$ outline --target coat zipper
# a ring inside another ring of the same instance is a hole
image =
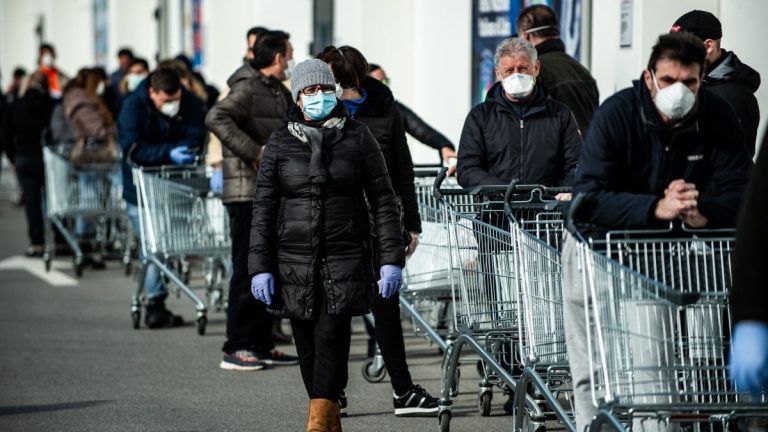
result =
[[[525,177],[524,173],[525,161],[524,156],[525,158],[525,138],[524,125],[524,121],[521,117],[520,122],[521,143],[520,156],[520,181],[524,182]]]

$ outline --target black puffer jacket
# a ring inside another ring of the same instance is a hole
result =
[[[206,117],[206,125],[222,143],[223,163],[223,202],[227,203],[252,201],[255,192],[256,182],[256,170],[253,166],[258,164],[263,148],[272,132],[286,123],[285,115],[291,103],[291,94],[279,80],[262,74],[248,63],[244,63],[228,80],[230,91],[226,97],[213,106]]]
[[[571,109],[582,133],[585,133],[592,117],[599,104],[599,91],[595,80],[584,66],[565,52],[565,46],[561,39],[550,39],[536,46],[537,53],[541,64],[541,70],[537,82],[545,87],[552,98],[565,104]]]
[[[6,116],[6,123],[3,129],[6,139],[6,152],[9,160],[13,162],[17,157],[42,160],[42,138],[44,130],[48,127],[54,106],[54,102],[47,92],[42,91],[36,87],[29,87],[23,96],[12,103]]]
[[[483,185],[506,185],[515,178],[525,184],[539,184],[552,187],[559,186],[569,186],[572,182],[578,159],[582,140],[575,119],[567,106],[550,98],[540,86],[535,86],[535,93],[521,103],[513,103],[504,97],[502,86],[498,83],[489,90],[486,100],[472,109],[467,116],[461,136],[458,154],[458,182],[464,187]]]
[[[310,181],[312,155],[318,152],[291,133],[287,125],[273,132],[266,147],[257,178],[250,243],[249,271],[251,275],[267,272],[276,274],[276,292],[271,308],[281,315],[298,319],[316,318],[318,301],[322,295],[326,298],[328,315],[361,315],[367,313],[375,292],[377,276],[373,268],[369,214],[366,205],[366,195],[371,209],[381,264],[404,265],[404,250],[395,198],[380,149],[366,126],[348,118],[343,128],[322,128],[325,183]],[[294,121],[304,122],[300,110],[293,106],[288,115]],[[342,115],[343,110],[339,105],[334,115]]]
[[[354,118],[368,126],[370,131],[378,142],[382,151],[395,193],[401,200],[404,211],[404,226],[407,231],[421,232],[421,224],[415,192],[413,165],[405,134],[403,119],[390,89],[379,81],[370,77],[365,77],[361,85],[362,89],[367,93],[367,99],[359,108]]]
[[[743,130],[746,145],[751,155],[755,155],[755,147],[758,127],[760,119],[758,102],[754,94],[760,86],[761,81],[760,74],[750,67],[742,63],[734,53],[722,49],[722,55],[718,61],[709,66],[703,81],[704,88],[722,97],[733,107],[740,122]]]

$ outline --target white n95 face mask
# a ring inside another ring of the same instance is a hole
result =
[[[295,65],[295,63],[294,59],[291,59],[286,61],[286,65],[287,67],[284,72],[285,76],[285,80],[290,80],[292,75],[292,71]]]
[[[688,114],[694,106],[696,101],[696,96],[690,89],[681,82],[677,82],[662,89],[660,89],[654,72],[651,72],[654,84],[657,90],[654,99],[654,103],[659,111],[671,120],[679,120]]]
[[[178,114],[180,107],[180,101],[170,101],[163,104],[160,109],[161,113],[169,117],[173,118]]]
[[[534,81],[533,76],[527,74],[515,73],[503,79],[502,84],[505,92],[514,98],[522,98],[528,95],[532,90],[534,86]]]

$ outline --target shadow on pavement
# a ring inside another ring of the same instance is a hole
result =
[[[89,401],[66,403],[39,405],[7,406],[0,406],[0,416],[23,414],[30,414],[48,412],[52,411],[67,410],[86,408],[107,404],[114,403],[114,401],[108,400],[96,400],[94,401]]]

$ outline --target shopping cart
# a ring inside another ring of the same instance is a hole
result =
[[[453,325],[451,288],[452,272],[448,255],[448,230],[444,218],[444,213],[433,193],[434,185],[438,178],[440,165],[414,166],[415,178],[414,182],[422,228],[418,247],[415,253],[407,259],[403,275],[403,285],[399,294],[400,307],[411,320],[415,333],[424,337],[436,345],[441,352],[445,350],[449,341],[455,332]],[[370,382],[381,382],[386,376],[386,369],[381,353],[377,349],[373,357],[367,360],[361,368],[364,379]],[[440,181],[444,188],[458,188],[455,177],[447,178],[443,173]],[[372,326],[376,324],[371,313],[365,317]]]
[[[221,304],[226,279],[223,275],[226,261],[230,259],[230,241],[228,218],[221,200],[209,191],[205,167],[136,167],[132,169],[134,183],[137,189],[141,246],[144,258],[137,289],[133,296],[131,310],[134,328],[139,328],[144,279],[148,265],[155,265],[166,278],[173,282],[176,287],[194,303],[197,313],[197,331],[202,336],[206,331],[208,306],[216,306]],[[203,258],[206,263],[206,294],[208,305],[201,300],[190,287],[188,274],[185,268],[186,258],[191,256]]]
[[[563,317],[562,274],[560,255],[564,230],[564,203],[552,198],[567,188],[547,188],[543,186],[521,186],[512,183],[506,194],[506,211],[517,255],[516,272],[519,276],[518,308],[520,320],[518,344],[520,364],[524,368],[518,380],[518,388],[526,390],[515,392],[513,402],[514,430],[544,431],[548,417],[556,419],[568,430],[575,431],[572,415],[570,389],[571,380],[565,344],[565,325]],[[531,394],[542,410],[541,416],[526,410],[526,394]],[[528,200],[521,200],[520,196],[528,196]]]
[[[588,345],[591,356],[590,367],[593,402],[600,412],[591,424],[591,430],[599,430],[604,426],[620,431],[649,422],[665,425],[685,423],[695,426],[710,422],[710,429],[727,430],[731,421],[750,416],[768,416],[768,392],[757,398],[735,392],[728,379],[728,357],[732,322],[729,299],[733,246],[732,232],[716,231],[688,231],[679,228],[661,231],[611,232],[603,239],[590,239],[581,234],[574,224],[568,228],[577,240],[585,299],[589,299],[588,308]]]
[[[78,277],[82,276],[84,257],[81,244],[86,227],[93,230],[93,241],[94,251],[106,254],[108,245],[119,253],[127,273],[131,267],[131,249],[133,235],[125,211],[125,206],[122,196],[122,187],[120,167],[119,163],[109,164],[87,164],[75,165],[66,158],[44,146],[43,151],[45,171],[46,197],[45,245],[43,257],[46,270],[49,271],[55,254],[54,228],[58,231],[73,253],[72,263],[74,272]]]
[[[505,193],[510,189],[508,185],[449,190],[441,189],[438,184],[434,194],[440,198],[449,228],[450,260],[452,268],[458,269],[453,285],[454,311],[458,337],[445,351],[442,368],[441,393],[438,417],[441,431],[448,431],[450,426],[452,397],[457,386],[459,357],[465,345],[480,356],[483,376],[478,389],[478,407],[481,415],[490,415],[493,386],[501,387],[505,393],[515,393],[522,368],[517,344],[520,339],[521,323],[518,295],[520,283],[517,246],[505,214]],[[519,205],[512,211],[523,221],[543,211],[541,206],[532,204],[532,198],[537,192],[531,189],[519,196],[508,200]],[[546,416],[531,395],[522,391],[526,408],[534,419]],[[470,197],[471,199],[455,200],[456,196]]]

